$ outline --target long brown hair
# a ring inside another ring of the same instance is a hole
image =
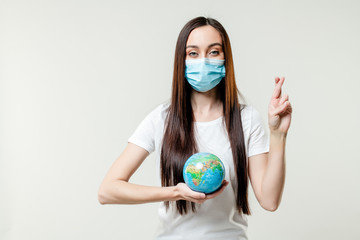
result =
[[[183,167],[187,159],[193,154],[197,152],[197,146],[194,135],[194,116],[190,99],[191,87],[185,78],[185,69],[186,43],[189,35],[192,30],[198,27],[209,25],[215,28],[220,34],[222,38],[225,61],[226,76],[216,87],[223,105],[223,111],[226,126],[232,151],[234,164],[237,180],[236,203],[238,211],[250,215],[250,211],[248,201],[248,170],[241,116],[241,107],[239,100],[240,93],[236,86],[232,54],[230,42],[227,33],[221,24],[213,18],[198,17],[189,21],[182,29],[178,37],[175,53],[171,102],[166,116],[164,134],[161,152],[161,178],[162,186],[174,186],[184,181],[182,173]],[[182,200],[177,200],[176,205],[177,211],[181,214],[186,214],[189,210],[196,211],[195,203]],[[165,205],[168,210],[170,202],[169,201],[165,201]]]

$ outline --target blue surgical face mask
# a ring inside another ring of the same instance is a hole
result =
[[[200,92],[204,92],[208,91],[216,86],[222,79],[225,75],[225,68],[224,64],[225,60],[202,58],[203,59],[186,60],[185,63],[186,66],[185,71],[185,76],[190,85],[196,90]]]

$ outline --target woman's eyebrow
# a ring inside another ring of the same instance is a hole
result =
[[[213,43],[208,46],[208,48],[210,48],[214,46],[218,46],[222,47],[222,44],[215,42],[217,43]],[[200,48],[196,45],[190,45],[186,46],[186,50],[188,48]]]
[[[185,49],[190,48],[200,48],[198,46],[194,45],[189,45],[185,47],[187,48]]]
[[[218,46],[222,47],[222,44],[218,43],[213,43],[209,45],[208,48],[210,48],[214,46]]]

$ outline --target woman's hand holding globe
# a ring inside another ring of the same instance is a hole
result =
[[[229,183],[228,181],[224,180],[223,181],[221,187],[216,191],[210,194],[207,194],[191,190],[185,183],[178,183],[175,188],[175,191],[177,195],[177,199],[180,200],[185,200],[197,203],[202,203],[207,200],[214,198],[223,192],[226,187]]]
[[[176,197],[179,200],[185,200],[197,203],[202,203],[206,200],[214,198],[223,192],[225,188],[229,183],[229,182],[225,180],[225,170],[224,166],[222,162],[216,155],[210,153],[202,152],[193,154],[186,162],[183,169],[183,174],[185,183],[180,183],[175,187]]]

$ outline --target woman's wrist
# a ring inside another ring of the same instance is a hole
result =
[[[270,135],[271,137],[282,138],[286,139],[287,135],[287,132],[281,132],[274,130],[270,130]]]
[[[180,193],[178,190],[177,186],[171,186],[173,187],[169,187],[171,191],[171,201],[174,201],[181,200]]]

